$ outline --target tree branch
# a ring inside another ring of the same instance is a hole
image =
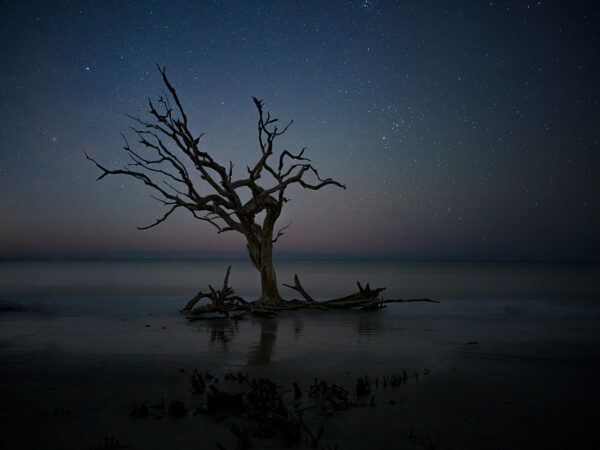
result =
[[[126,175],[141,181],[160,195],[153,197],[167,207],[165,213],[150,225],[137,228],[149,229],[163,222],[178,208],[184,208],[190,211],[196,219],[207,222],[216,228],[218,232],[238,231],[251,240],[263,239],[265,233],[274,244],[283,234],[290,224],[280,229],[272,239],[273,226],[281,211],[285,199],[284,192],[290,184],[298,184],[303,188],[317,190],[329,184],[344,188],[342,184],[330,178],[322,179],[308,158],[304,157],[305,147],[296,154],[284,149],[276,158],[275,166],[271,165],[276,138],[287,132],[293,121],[278,129],[278,119],[265,112],[263,101],[252,97],[258,113],[257,126],[260,156],[257,162],[248,168],[248,178],[234,179],[233,162],[229,161],[228,167],[221,165],[208,153],[199,149],[200,141],[204,134],[194,135],[189,129],[187,116],[176,91],[167,76],[165,67],[157,66],[167,92],[154,103],[148,98],[148,104],[151,121],[129,116],[137,125],[131,127],[145,153],[132,148],[124,135],[124,149],[132,160],[125,167],[118,169],[108,169],[84,152],[87,159],[93,162],[101,172],[98,181],[109,175]],[[264,170],[274,177],[275,184],[266,188],[257,184]],[[264,228],[255,223],[256,216],[267,209],[270,224]],[[237,191],[242,188],[249,188],[253,197],[243,204]],[[194,172],[207,184],[209,192],[201,191],[192,176]],[[312,182],[304,178],[308,174],[315,176],[318,182]]]
[[[279,237],[283,235],[285,230],[290,226],[292,222],[289,223],[289,224],[283,227],[277,232],[275,237],[272,241],[272,243],[276,243]]]

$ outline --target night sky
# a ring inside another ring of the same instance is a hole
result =
[[[83,149],[108,167],[118,168],[127,162],[120,133],[132,138],[126,114],[147,118],[147,100],[165,92],[155,63],[163,64],[187,111],[194,132],[206,132],[201,146],[225,166],[232,159],[240,177],[257,158],[256,111],[250,96],[262,97],[268,110],[283,121],[294,119],[294,125],[280,140],[281,149],[297,150],[303,147],[323,176],[335,178],[348,186],[347,190],[329,186],[317,192],[294,188],[278,224],[293,224],[276,245],[276,255],[318,254],[408,258],[557,259],[597,259],[600,249],[600,24],[598,2],[412,1],[355,0],[351,1],[44,2],[4,1],[0,7],[0,255],[108,252],[243,252],[243,236],[232,233],[220,234],[182,209],[151,231],[137,231],[161,215],[162,206],[150,197],[151,191],[128,177],[107,177],[97,183],[98,169],[84,158]]]

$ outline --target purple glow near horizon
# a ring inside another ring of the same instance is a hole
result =
[[[162,251],[233,252],[245,249],[243,237],[232,233],[220,234],[182,211],[157,228],[142,232],[134,227],[149,224],[162,214],[146,187],[124,177],[109,177],[97,183],[98,170],[83,157],[82,149],[112,168],[126,163],[120,133],[128,133],[128,114],[142,117],[147,113],[146,97],[155,98],[164,91],[154,62],[164,65],[183,102],[195,132],[207,132],[202,145],[225,165],[231,159],[241,176],[257,155],[256,114],[250,96],[262,97],[268,110],[282,121],[294,119],[294,125],[281,140],[279,150],[304,148],[323,176],[338,179],[349,187],[346,191],[331,186],[318,192],[293,189],[278,225],[293,224],[276,247],[276,252],[379,255],[412,258],[596,258],[600,248],[600,184],[595,180],[600,169],[600,46],[598,9],[585,2],[514,4],[510,3],[357,1],[325,2],[176,2],[152,2],[47,4],[8,2],[0,18],[3,48],[0,90],[0,256],[45,252]]]

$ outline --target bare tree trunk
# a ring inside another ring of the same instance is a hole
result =
[[[276,304],[281,302],[281,298],[278,291],[276,275],[272,260],[272,255],[269,251],[269,254],[263,256],[263,265],[261,268],[261,287],[262,289],[260,301],[264,303],[269,304]]]
[[[273,246],[273,235],[274,225],[280,213],[280,208],[267,209],[267,214],[264,220],[263,226],[259,233],[246,233],[246,237],[248,241],[247,246],[250,258],[256,269],[260,272],[261,278],[261,295],[258,302],[265,304],[278,304],[282,302],[281,296],[278,291],[276,274],[274,269],[272,256]]]
[[[279,217],[281,210],[281,205],[277,204],[276,208],[267,208],[266,215],[263,225],[262,248],[263,246],[262,257],[261,278],[262,292],[261,297],[264,303],[271,304],[281,303],[282,301],[278,291],[276,275],[273,263],[272,255],[273,251],[273,236],[275,223]]]
[[[281,302],[281,298],[278,291],[276,275],[272,260],[272,242],[264,242],[264,240],[259,243],[255,241],[248,243],[248,249],[251,260],[256,269],[260,272],[261,280],[261,294],[259,301],[266,304],[276,304]]]

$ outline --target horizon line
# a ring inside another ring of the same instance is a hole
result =
[[[84,251],[82,252],[29,252],[0,254],[0,261],[31,260],[208,260],[250,260],[244,251],[126,251]],[[599,262],[600,259],[586,258],[570,258],[562,257],[551,258],[503,256],[488,257],[459,255],[455,256],[442,255],[436,256],[425,256],[390,254],[362,253],[295,252],[280,252],[279,254],[273,253],[273,260],[325,260],[370,261],[441,262],[475,262],[479,261],[502,262]]]

